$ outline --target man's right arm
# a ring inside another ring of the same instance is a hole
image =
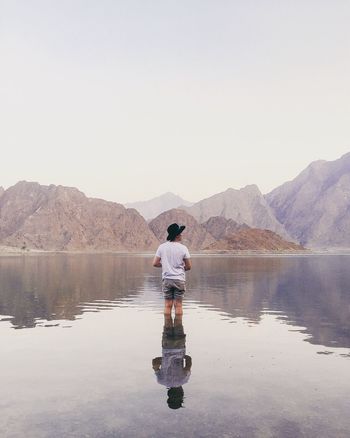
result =
[[[157,256],[155,256],[153,262],[153,266],[156,267],[162,267],[161,260],[161,258]]]
[[[187,247],[185,245],[185,252],[183,262],[184,260],[184,267],[185,271],[189,271],[191,269],[192,265],[190,257],[190,254]]]
[[[152,263],[153,267],[157,267],[161,268],[162,267],[161,260],[161,246],[159,246],[155,254],[155,256]]]

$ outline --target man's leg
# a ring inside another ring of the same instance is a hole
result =
[[[182,314],[176,314],[174,320],[173,324],[174,328],[179,327],[177,326],[182,326]]]
[[[175,315],[182,315],[183,313],[182,303],[184,294],[185,292],[185,283],[184,281],[176,280],[176,287],[174,293],[174,301],[175,311]]]
[[[175,315],[182,315],[183,313],[182,302],[182,298],[178,298],[174,300],[175,311]]]
[[[172,308],[173,304],[174,295],[172,285],[168,280],[164,279],[162,283],[162,289],[164,296],[164,315],[171,315]]]
[[[165,315],[171,315],[171,312],[173,304],[173,300],[171,299],[165,299],[164,314]]]

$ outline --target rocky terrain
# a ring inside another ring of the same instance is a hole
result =
[[[171,209],[160,214],[149,223],[134,209],[126,209],[122,204],[87,197],[76,188],[52,185],[47,186],[32,182],[22,181],[4,191],[0,196],[0,250],[7,253],[13,249],[28,251],[47,250],[66,250],[70,251],[83,250],[123,250],[127,251],[154,250],[160,242],[165,241],[167,234],[166,230],[169,224],[176,222],[187,227],[183,235],[184,242],[193,251],[207,248],[216,249],[237,249],[237,241],[233,244],[236,234],[252,228],[222,216],[212,217],[202,224],[187,212],[182,209]],[[264,243],[261,234],[240,236],[240,248],[247,250],[259,248],[268,249],[285,249],[285,244],[283,239],[278,243],[274,234],[266,234]],[[270,236],[275,242],[268,242]],[[254,236],[260,241],[254,242]],[[257,230],[264,234],[263,230]]]
[[[265,230],[249,228],[243,228],[228,236],[213,243],[204,249],[213,250],[243,250],[266,251],[303,251],[304,249],[302,246],[285,240],[277,234],[269,230]]]
[[[215,242],[214,237],[210,235],[204,227],[197,222],[195,218],[186,212],[180,209],[173,209],[159,215],[148,224],[150,228],[158,239],[162,242],[166,240],[167,234],[166,230],[169,225],[174,222],[183,225],[187,227],[183,233],[183,243],[187,245],[192,250],[199,250],[204,248]]]
[[[336,161],[317,161],[312,163],[294,179],[282,185],[266,195],[266,200],[272,209],[277,218],[285,227],[291,236],[307,246],[332,248],[337,247],[350,248],[350,152]]]
[[[276,218],[272,210],[264,197],[256,185],[250,185],[238,190],[230,188],[209,198],[205,199],[194,204],[194,206],[183,208],[190,214],[196,218],[202,224],[212,217],[217,216],[221,216],[227,219],[232,219],[239,224],[246,224],[252,228],[268,229],[275,232],[288,239],[290,237],[281,223]]]
[[[88,249],[97,250],[102,249],[119,250],[154,249],[159,242],[149,228],[143,217],[135,209],[125,209],[122,205],[100,199],[88,198],[81,192],[75,188],[51,185],[46,186],[33,182],[22,181],[4,191],[0,199],[0,243],[4,245],[25,248],[47,250],[73,250]]]
[[[172,193],[168,192],[160,196],[146,201],[144,201],[124,204],[126,208],[135,208],[146,220],[150,220],[156,217],[163,212],[181,206],[189,206],[193,204]]]
[[[155,214],[161,204],[164,209],[167,200],[181,203],[181,208],[172,208],[159,214],[148,223],[134,208],[126,208],[118,203],[87,197],[76,188],[52,185],[47,186],[32,182],[22,181],[5,190],[0,186],[0,249],[17,248],[27,250],[148,250],[153,251],[159,243],[166,239],[166,227],[174,222],[188,226],[182,237],[191,250],[235,250],[298,251],[302,248],[297,243],[308,248],[321,249],[350,249],[350,152],[336,161],[317,161],[312,163],[294,179],[282,185],[263,197],[256,185],[247,186],[239,190],[230,189],[198,202],[191,206],[183,206],[185,201],[170,193],[155,199],[146,216]]]
[[[222,216],[218,216],[210,218],[210,219],[201,225],[217,240],[204,249],[219,250],[238,250],[277,251],[301,251],[305,249],[302,246],[286,240],[277,234],[269,230],[265,230],[254,228],[252,228],[245,224],[239,224],[231,219],[226,219]]]
[[[233,234],[242,229],[251,228],[244,224],[239,224],[232,219],[227,219],[221,216],[212,217],[202,224],[205,229],[217,240],[223,239]]]
[[[195,218],[181,209],[173,209],[163,213],[149,223],[151,229],[160,241],[165,241],[167,234],[166,229],[168,225],[175,222],[187,226],[183,234],[183,243],[187,245],[191,250],[252,250],[275,251],[299,251],[305,248],[292,242],[287,241],[275,233],[268,230],[255,229],[250,227],[245,224],[239,224],[231,219],[226,219],[222,217],[213,217],[201,225]]]

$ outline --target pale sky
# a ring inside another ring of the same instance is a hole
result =
[[[196,201],[231,187],[240,188],[248,184],[257,184],[263,194],[293,178],[312,161],[319,159],[334,160],[350,150],[350,2],[346,0],[210,0],[122,0],[41,0],[0,0],[0,185],[6,188],[20,180],[37,181],[42,184],[59,184],[77,187],[87,195],[118,202],[144,200],[171,191],[190,201]]]

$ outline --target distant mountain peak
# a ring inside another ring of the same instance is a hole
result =
[[[164,193],[158,196],[160,197],[171,196],[175,197],[179,197],[179,195],[175,194],[172,192],[169,191]]]
[[[189,206],[193,204],[185,200],[172,192],[166,192],[154,198],[144,201],[123,204],[127,208],[133,208],[137,210],[147,221],[156,217],[160,214],[168,210],[180,207],[181,206]]]
[[[219,192],[222,193],[226,193],[244,191],[242,192],[248,191],[261,193],[260,190],[256,184],[249,184],[245,186],[238,189],[231,187],[230,187],[223,192]]]
[[[256,184],[249,184],[251,185],[247,185],[240,190],[246,192],[248,192],[249,193],[261,195],[261,191],[260,190]]]

